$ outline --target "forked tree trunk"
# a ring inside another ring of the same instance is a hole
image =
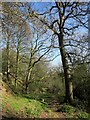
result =
[[[28,69],[26,77],[25,86],[25,92],[27,95],[28,90],[29,82],[30,84],[29,80],[31,79],[32,69],[32,67],[31,69],[29,65],[28,68]]]

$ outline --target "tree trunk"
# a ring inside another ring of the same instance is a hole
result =
[[[25,86],[25,93],[27,94],[28,91],[29,81],[31,79],[32,67],[31,69],[29,65],[28,68],[28,69],[26,77]]]
[[[17,82],[18,72],[18,55],[16,58],[16,67],[15,80],[15,88],[17,86]]]
[[[73,88],[72,81],[72,77],[69,64],[68,63],[68,56],[67,55],[64,47],[63,34],[59,34],[58,39],[60,50],[62,61],[64,71],[65,83],[65,89],[66,87],[65,94],[65,101],[70,103],[71,105],[73,101]]]
[[[8,36],[7,41],[7,78],[8,82],[10,82],[9,77],[9,53],[10,41],[10,33],[8,29],[7,32]]]
[[[18,71],[19,59],[19,52],[20,42],[18,41],[17,51],[16,62],[16,67],[15,80],[15,88],[17,85],[17,83]]]

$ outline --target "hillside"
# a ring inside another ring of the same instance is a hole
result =
[[[9,89],[7,91],[6,87],[8,87],[4,84],[6,83],[3,83],[2,90],[2,115],[8,117],[21,117],[19,118],[24,117],[35,117],[39,116],[39,114],[45,110],[45,105],[44,105],[38,101],[37,101],[33,99],[28,99],[21,96],[18,96],[14,94],[13,95]]]
[[[58,111],[54,111],[56,110],[52,109],[53,105],[55,108],[55,100],[52,101],[52,103],[50,103],[52,107],[48,106],[47,104],[43,102],[43,103],[35,99],[30,99],[28,96],[28,98],[18,95],[14,94],[7,85],[3,82],[2,81],[2,85],[0,91],[2,90],[2,117],[5,118],[13,118],[11,117],[16,118],[65,118],[63,119],[70,118],[89,118],[89,114],[85,112],[78,110],[78,109],[71,106],[64,104],[58,106],[60,106],[60,110]]]
[[[3,117],[12,118],[10,117],[19,118],[32,118],[37,117],[35,118],[39,117],[42,118],[46,117],[44,118],[49,118],[53,117],[55,118],[66,117],[61,113],[57,113],[52,111],[51,109],[47,108],[46,104],[44,104],[34,99],[30,99],[20,96],[16,95],[13,93],[11,91],[5,83],[2,83],[2,88],[1,86],[2,92],[2,115]]]

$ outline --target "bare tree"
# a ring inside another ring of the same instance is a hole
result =
[[[7,66],[6,70],[7,69],[6,73],[7,75],[7,79],[9,82],[9,68],[10,70],[9,65],[10,65],[9,60],[9,56],[10,52],[9,54],[10,50],[10,41],[11,33],[9,27],[11,14],[10,11],[10,9],[6,7],[6,4],[2,4],[3,11],[1,12],[3,12],[2,17],[2,29],[3,37],[6,41],[6,55],[7,63],[6,68]],[[7,13],[5,12],[8,11]],[[11,26],[10,25],[10,27],[11,27]]]
[[[42,36],[41,35],[38,31],[35,30],[37,29],[34,29],[32,34],[33,34],[32,40],[31,38],[30,40],[29,47],[30,45],[29,49],[30,53],[29,51],[29,60],[26,73],[25,84],[25,90],[26,94],[28,91],[28,87],[32,80],[32,73],[35,66],[37,64],[44,58],[46,57],[44,56],[46,56],[50,55],[48,54],[52,52],[50,47],[49,44],[46,48],[46,43],[44,43],[44,40],[48,39],[49,38],[45,38],[43,41],[43,38],[41,37],[46,33],[42,33]]]
[[[87,5],[85,3],[71,2],[55,2],[50,5],[48,10],[43,12],[43,13],[31,9],[31,7],[28,7],[29,14],[28,17],[32,15],[34,17],[38,19],[43,25],[47,26],[47,28],[51,30],[57,37],[58,42],[61,56],[62,60],[63,67],[64,71],[65,81],[66,95],[65,100],[69,102],[70,103],[72,103],[73,99],[73,92],[72,77],[72,73],[70,69],[71,69],[69,63],[69,56],[66,50],[65,45],[65,39],[68,37],[73,35],[77,29],[78,27],[78,29],[82,26],[86,27],[87,29],[87,19],[85,18],[87,14]],[[72,40],[68,40],[70,41]],[[70,42],[69,43],[70,46]]]

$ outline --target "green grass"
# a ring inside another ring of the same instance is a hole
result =
[[[2,98],[2,109],[5,114],[7,114],[17,117],[39,117],[39,116],[46,108],[45,104],[42,103],[38,101],[33,99],[29,99],[24,97],[18,96],[14,96],[9,93],[10,94],[4,94]]]

